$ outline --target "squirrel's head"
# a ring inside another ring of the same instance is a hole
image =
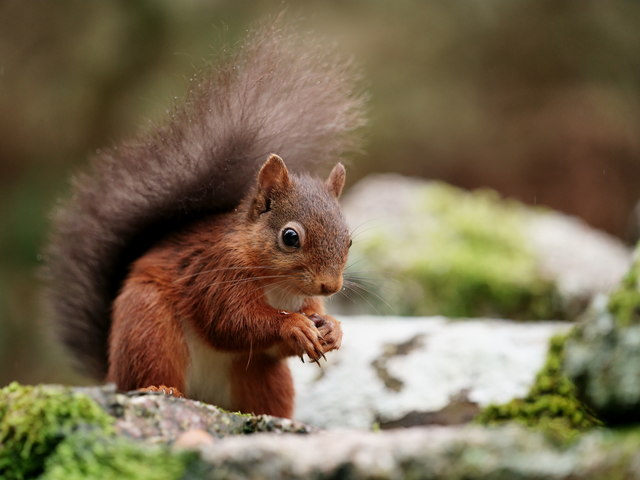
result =
[[[345,181],[345,168],[338,162],[325,181],[306,175],[290,174],[283,160],[278,155],[271,155],[263,165],[258,174],[255,187],[248,199],[246,215],[251,233],[250,239],[252,255],[262,268],[263,277],[271,277],[267,283],[281,291],[294,296],[326,296],[341,291],[343,281],[342,276],[351,243],[350,232],[338,203]]]

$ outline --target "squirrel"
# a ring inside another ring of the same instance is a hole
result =
[[[336,59],[331,49],[288,31],[278,19],[259,28],[231,55],[205,74],[194,77],[184,103],[173,108],[167,120],[149,132],[94,156],[89,170],[75,176],[71,196],[54,211],[52,232],[45,253],[45,271],[55,331],[85,372],[100,380],[114,382],[119,390],[154,390],[212,403],[226,409],[291,418],[294,406],[294,389],[286,358],[296,356],[318,362],[325,354],[340,347],[342,335],[339,321],[324,312],[323,299],[341,290],[351,237],[338,202],[345,183],[345,168],[336,160],[359,148],[358,130],[364,123],[364,95],[357,90],[358,77],[351,62]],[[334,165],[325,181],[308,173],[319,165]]]

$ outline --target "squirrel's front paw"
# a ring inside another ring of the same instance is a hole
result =
[[[330,315],[320,315],[316,313],[313,313],[306,316],[313,321],[321,336],[321,343],[323,346],[323,352],[325,353],[330,351],[340,349],[342,338],[342,330],[340,324],[340,322]]]
[[[293,354],[301,357],[305,354],[313,361],[317,361],[324,356],[324,348],[321,342],[322,338],[321,334],[314,324],[314,321],[301,314],[291,314],[290,318],[283,324],[282,339]]]

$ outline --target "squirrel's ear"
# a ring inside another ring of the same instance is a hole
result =
[[[290,181],[288,171],[282,158],[275,154],[271,154],[260,169],[258,176],[258,186],[260,191],[264,192],[268,195],[274,190],[284,189],[290,185]]]
[[[287,168],[282,159],[277,155],[271,154],[261,168],[258,174],[257,185],[257,193],[254,199],[250,214],[251,219],[257,218],[261,214],[270,210],[272,198],[274,191],[283,190],[290,186],[290,180]]]
[[[325,183],[329,191],[334,195],[336,199],[340,197],[345,183],[346,173],[344,166],[341,163],[337,163],[330,173]]]

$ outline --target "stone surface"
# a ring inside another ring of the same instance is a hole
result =
[[[22,478],[26,470],[6,470],[20,453],[7,457],[6,442],[26,441],[30,449],[26,456],[38,454],[37,468],[29,471],[28,478],[67,480],[87,478],[154,479],[178,480],[191,479],[307,479],[311,478],[386,479],[409,478],[450,479],[621,479],[640,478],[640,430],[631,428],[621,432],[597,429],[578,437],[574,443],[569,444],[514,425],[490,428],[475,425],[397,429],[382,432],[340,429],[322,432],[286,420],[227,413],[191,400],[168,397],[161,394],[116,395],[110,387],[75,389],[57,386],[20,387],[12,386],[0,395],[0,475],[7,479]],[[42,406],[68,403],[99,410],[101,414],[70,416],[64,409],[54,412]],[[31,431],[17,437],[7,425],[7,415],[15,420],[16,415],[23,415]],[[87,393],[115,418],[101,427],[103,413],[98,406],[85,397]],[[30,439],[47,438],[56,441],[43,450],[40,443],[29,444]],[[13,402],[16,393],[20,395],[19,406]]]
[[[342,348],[327,355],[328,363],[322,362],[322,370],[314,364],[303,364],[297,359],[290,361],[297,389],[295,419],[323,428],[350,427],[369,429],[376,422],[383,426],[412,423],[460,423],[473,414],[472,403],[482,406],[492,403],[502,403],[526,394],[544,361],[549,338],[557,333],[566,331],[571,326],[562,322],[545,322],[523,323],[485,319],[456,321],[441,317],[423,318],[389,317],[341,317],[344,334]],[[443,412],[452,402],[454,406]]]
[[[112,385],[104,387],[77,388],[76,391],[87,395],[92,398],[116,419],[116,429],[130,438],[144,440],[157,443],[174,443],[185,431],[194,430],[204,431],[217,438],[233,435],[258,432],[293,433],[308,433],[312,427],[291,420],[263,415],[238,415],[201,402],[168,396],[161,393],[130,393],[126,394],[116,393],[114,387]]]
[[[618,282],[630,264],[630,251],[618,240],[585,224],[578,219],[542,208],[532,208],[511,200],[501,198],[494,192],[486,190],[469,192],[443,184],[393,175],[380,175],[366,178],[351,189],[343,201],[346,216],[354,232],[354,244],[350,258],[354,266],[346,271],[355,284],[338,305],[342,312],[398,313],[410,315],[442,314],[454,317],[464,316],[539,319],[573,318],[584,310],[595,294],[607,291]]]
[[[577,218],[551,211],[531,211],[528,215],[526,234],[532,245],[542,274],[553,279],[560,292],[567,301],[576,303],[576,307],[586,307],[590,300],[599,294],[607,293],[617,284],[628,269],[631,262],[631,251],[617,239],[588,225]]]
[[[242,438],[228,438],[201,450],[204,460],[214,466],[207,478],[216,479],[265,479],[269,478],[292,479],[326,478],[341,479],[388,479],[411,478],[438,479],[548,479],[607,479],[638,478],[640,474],[640,438],[638,434],[617,435],[606,432],[595,432],[584,436],[575,444],[569,447],[556,446],[539,434],[516,427],[486,428],[467,427],[434,427],[396,430],[387,432],[337,431],[320,433],[308,436],[273,436],[260,434]]]

